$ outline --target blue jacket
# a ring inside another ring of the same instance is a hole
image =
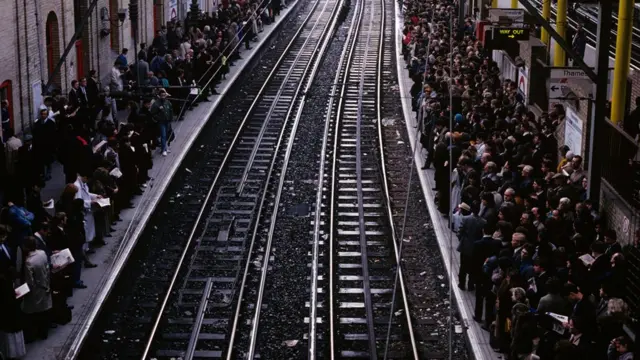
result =
[[[16,205],[9,206],[8,212],[9,222],[12,228],[11,235],[13,242],[12,246],[21,245],[24,237],[31,236],[33,233],[31,229],[32,222],[34,219],[34,214],[33,214],[24,208]]]

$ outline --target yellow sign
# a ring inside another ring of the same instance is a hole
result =
[[[498,38],[502,38],[506,37],[510,39],[524,40],[528,40],[529,36],[529,29],[517,28],[497,28],[495,32]]]

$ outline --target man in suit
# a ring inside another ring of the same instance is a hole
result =
[[[622,252],[622,248],[620,244],[617,240],[617,234],[615,230],[611,229],[606,231],[604,236],[604,240],[606,247],[605,255],[609,260],[614,254]]]
[[[495,226],[487,222],[483,228],[483,237],[474,243],[473,255],[473,267],[471,271],[477,274],[475,281],[476,290],[475,311],[474,319],[478,322],[482,322],[483,308],[485,313],[485,322],[487,329],[493,320],[493,306],[495,303],[495,296],[491,291],[492,284],[491,281],[491,274],[483,271],[483,265],[490,257],[499,255],[501,244],[499,240],[493,239],[492,235],[495,231]]]
[[[52,251],[58,251],[63,250],[70,247],[69,241],[64,229],[66,225],[67,219],[67,215],[63,212],[57,212],[52,220],[52,224],[47,241],[48,246],[50,247]]]
[[[605,254],[606,245],[600,241],[594,241],[591,245],[592,257],[596,260],[589,266],[590,283],[592,287],[590,290],[593,292],[597,291],[610,270],[610,259]]]
[[[80,102],[80,109],[77,114],[81,122],[86,122],[89,129],[95,129],[95,125],[96,121],[95,114],[92,113],[90,109],[91,104],[89,100],[88,79],[86,78],[80,78],[80,85],[78,89]]]
[[[15,274],[16,258],[15,254],[6,242],[9,235],[9,231],[8,227],[4,225],[0,225],[0,273],[11,274],[11,278],[15,278]]]
[[[594,335],[597,329],[596,314],[596,307],[589,299],[575,284],[567,283],[564,287],[565,294],[568,294],[568,299],[573,305],[573,307],[570,318],[574,319],[578,319],[584,323],[584,331],[588,336]]]
[[[552,277],[547,280],[545,286],[548,293],[540,299],[537,308],[537,312],[540,314],[544,314],[550,312],[567,316],[571,314],[569,302],[561,295],[562,287],[561,281],[557,277]]]
[[[41,162],[33,148],[33,135],[27,134],[24,138],[24,144],[18,149],[17,156],[16,170],[17,178],[20,189],[18,189],[16,196],[22,196],[19,194],[24,194],[25,189],[29,188],[35,184],[41,184],[44,167],[40,166]]]
[[[26,255],[23,276],[31,291],[24,296],[22,308],[29,320],[27,322],[28,326],[25,330],[25,337],[27,342],[36,338],[45,339],[48,337],[48,331],[50,327],[50,318],[49,313],[52,306],[52,301],[50,283],[50,269],[45,252],[37,249],[35,237],[29,237],[25,238],[23,247]]]
[[[522,251],[524,247],[526,240],[526,235],[519,232],[517,232],[512,235],[511,246],[513,250],[513,259],[515,268],[519,269],[522,261]]]
[[[78,80],[73,79],[71,83],[71,90],[69,91],[68,100],[68,104],[71,111],[75,111],[77,109],[81,106],[80,94],[78,90],[79,88],[79,84]]]
[[[533,266],[535,275],[530,282],[529,287],[527,291],[527,297],[529,298],[531,307],[536,308],[541,298],[547,295],[547,287],[546,282],[550,279],[551,275],[546,269],[552,268],[548,264],[547,260],[538,258],[539,259],[534,260],[534,266]]]
[[[51,258],[52,252],[51,248],[47,244],[49,233],[49,224],[45,222],[41,223],[38,223],[34,228],[35,231],[33,235],[36,241],[36,249],[44,251],[47,256],[49,263]]]
[[[99,88],[99,81],[97,77],[97,71],[92,69],[89,73],[89,78],[86,79],[86,92],[90,109],[91,107],[95,108],[98,105],[100,89]]]
[[[479,271],[474,271],[473,260],[474,245],[476,241],[482,240],[483,234],[483,229],[487,221],[478,216],[478,209],[474,206],[473,212],[469,205],[462,203],[459,206],[463,215],[458,232],[459,243],[457,250],[460,254],[459,282],[458,287],[464,291],[466,283],[469,276],[467,288],[471,291],[475,289],[475,277]]]
[[[39,117],[35,120],[33,127],[33,148],[36,153],[36,157],[43,169],[44,178],[45,182],[51,179],[52,169],[52,165],[54,161],[54,155],[57,149],[57,128],[55,120],[49,116],[49,110],[45,108],[41,108],[39,113]]]
[[[577,358],[585,360],[589,359],[593,359],[593,344],[591,338],[585,334],[586,326],[580,318],[573,318],[569,320],[569,331],[571,335],[569,340],[572,345],[577,352],[576,357]]]

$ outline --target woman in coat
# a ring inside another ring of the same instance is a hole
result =
[[[24,266],[23,276],[25,281],[29,286],[30,292],[23,297],[22,309],[28,319],[26,322],[28,325],[25,336],[28,342],[36,338],[45,339],[48,337],[48,332],[50,325],[50,311],[52,307],[52,300],[50,284],[51,275],[47,256],[44,251],[36,249],[36,239],[32,236],[25,238],[23,248],[26,256]]]

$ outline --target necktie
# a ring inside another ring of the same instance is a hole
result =
[[[11,256],[8,250],[4,244],[1,244],[2,249],[8,258],[11,259]]]

